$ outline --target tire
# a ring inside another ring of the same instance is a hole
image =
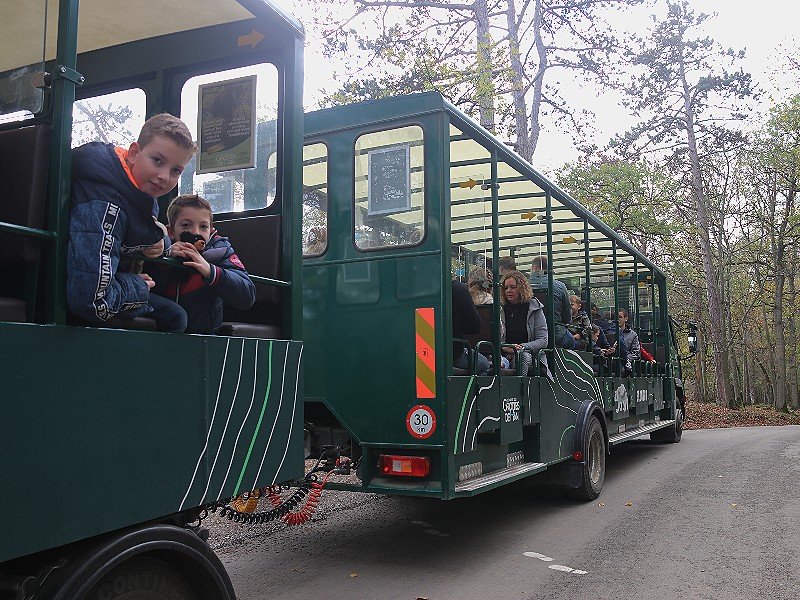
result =
[[[587,428],[582,450],[584,458],[581,470],[581,485],[577,488],[567,489],[568,496],[574,499],[588,501],[596,499],[600,494],[604,480],[606,463],[606,446],[602,427],[597,416],[592,415]]]
[[[136,556],[112,568],[85,596],[85,600],[199,600],[187,579],[169,563],[147,556]]]
[[[681,392],[677,396],[677,407],[675,417],[675,422],[672,426],[654,431],[650,435],[651,441],[662,443],[677,443],[681,441],[684,422],[685,418],[683,398]]]

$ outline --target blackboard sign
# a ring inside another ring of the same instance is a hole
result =
[[[197,170],[198,174],[250,168],[255,165],[256,87],[256,75],[199,86],[199,101],[198,120],[199,144]]]
[[[368,215],[391,214],[410,210],[411,206],[410,183],[410,144],[404,144],[368,151]]]

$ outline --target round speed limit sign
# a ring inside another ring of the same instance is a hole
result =
[[[406,419],[406,424],[408,432],[414,437],[420,439],[425,439],[431,436],[434,432],[436,428],[436,418],[435,414],[431,408],[425,405],[416,405],[409,410]]]

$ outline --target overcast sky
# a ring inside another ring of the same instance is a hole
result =
[[[692,4],[697,12],[716,13],[717,17],[709,21],[707,33],[726,47],[737,49],[745,48],[747,53],[743,68],[750,72],[765,92],[765,103],[771,98],[786,97],[789,84],[787,78],[773,75],[778,62],[778,46],[795,47],[798,38],[794,37],[800,15],[800,5],[794,0],[693,0]],[[333,70],[346,71],[345,64],[334,64],[320,56],[320,42],[308,12],[313,6],[298,0],[284,0],[280,3],[286,6],[306,25],[308,41],[306,56],[305,105],[308,110],[315,109],[324,89],[329,92],[337,89],[338,85],[332,78]],[[595,144],[601,147],[605,145],[611,135],[626,129],[633,123],[618,107],[618,98],[604,93],[587,93],[586,86],[575,86],[565,94],[570,102],[590,108],[597,114]],[[578,156],[570,133],[559,132],[553,124],[544,122],[544,128],[534,160],[534,166],[547,172]],[[641,30],[650,23],[648,15],[656,11],[663,12],[664,2],[655,9],[650,5],[633,9],[623,20],[618,17],[614,25],[625,30]],[[568,78],[560,75],[559,79],[564,86],[569,87]]]

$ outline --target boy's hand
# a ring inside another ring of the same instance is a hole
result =
[[[142,278],[148,286],[148,290],[152,289],[155,285],[154,281],[149,275],[144,273],[141,273],[137,275]]]
[[[154,222],[158,228],[162,231],[162,235],[164,236],[168,236],[168,232],[166,226],[162,223],[154,216],[152,217],[154,221]]]
[[[148,258],[156,258],[160,257],[163,253],[164,249],[164,241],[163,239],[158,242],[148,247],[141,252]]]
[[[183,264],[195,268],[205,280],[210,277],[211,269],[210,265],[197,249],[192,244],[185,242],[178,242],[181,244],[180,249],[185,260]]]
[[[158,258],[164,253],[164,241],[163,237],[168,235],[167,230],[165,225],[159,221],[153,215],[153,220],[156,225],[162,232],[162,239],[158,242],[150,246],[141,252],[148,258]]]

